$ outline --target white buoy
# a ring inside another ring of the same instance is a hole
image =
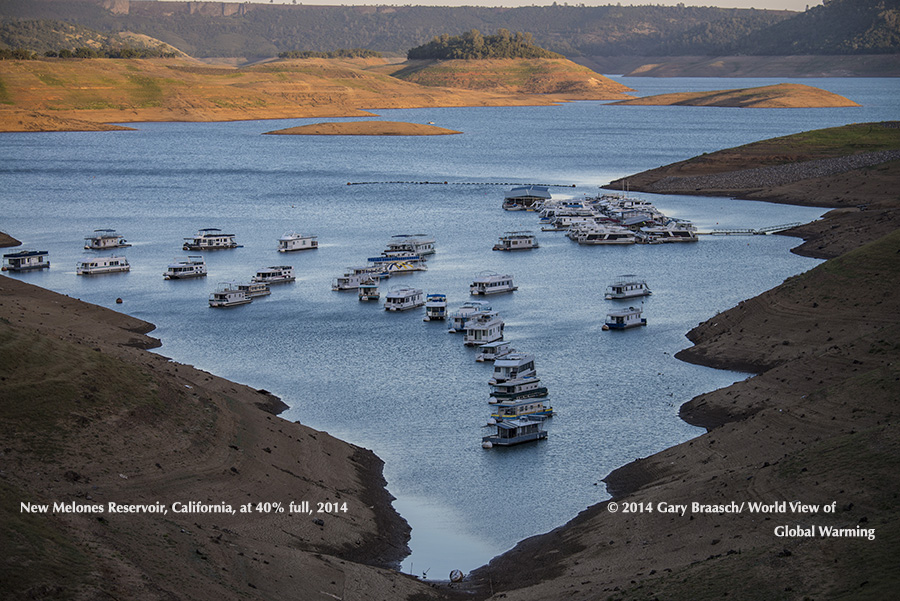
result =
[[[492,444],[490,441],[484,441],[482,444],[482,448],[487,449],[491,449],[493,445]]]
[[[487,422],[487,425],[491,426],[496,424],[496,420],[493,418],[489,418]]]

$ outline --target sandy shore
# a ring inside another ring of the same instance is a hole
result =
[[[0,568],[5,598],[132,599],[288,599],[300,592],[308,599],[391,599],[431,595],[430,588],[391,569],[408,553],[409,526],[393,511],[381,472],[382,462],[369,451],[274,415],[285,406],[269,393],[234,383],[146,351],[159,343],[146,335],[153,325],[3,276],[0,280],[0,348],[5,376],[0,380],[2,451],[0,485],[4,556]],[[33,514],[22,510],[21,503],[94,505],[162,503],[171,509],[167,515],[144,513],[69,514],[61,509]],[[232,506],[238,513],[174,513],[174,502]],[[239,512],[244,504],[256,509],[258,503],[283,503],[284,510]],[[289,502],[311,502],[312,515],[290,510]],[[318,502],[348,509],[317,513]]]

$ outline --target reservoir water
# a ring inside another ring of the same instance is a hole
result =
[[[524,538],[558,527],[588,506],[607,498],[601,479],[614,468],[702,433],[678,419],[678,406],[694,396],[748,376],[683,364],[672,355],[689,345],[684,333],[704,320],[818,263],[789,253],[798,240],[779,236],[704,237],[697,244],[581,248],[557,232],[541,232],[535,213],[501,211],[502,196],[515,183],[549,183],[555,199],[599,194],[598,186],[625,175],[722,148],[821,127],[898,118],[896,79],[800,80],[847,96],[865,106],[857,109],[710,109],[686,107],[613,107],[594,101],[550,107],[378,110],[378,119],[428,123],[462,131],[462,135],[426,137],[349,137],[261,136],[266,131],[312,122],[304,119],[226,123],[141,123],[134,132],[0,134],[0,228],[23,241],[25,247],[50,251],[51,269],[14,277],[154,322],[163,355],[279,395],[291,408],[282,415],[373,450],[385,461],[385,475],[397,509],[413,525],[412,554],[403,564],[404,571],[443,579],[454,567],[468,572]],[[517,292],[488,299],[506,321],[506,337],[515,348],[533,353],[558,415],[550,420],[546,442],[507,449],[482,450],[491,365],[475,363],[474,352],[440,322],[423,323],[421,310],[396,314],[331,289],[331,281],[346,269],[379,254],[393,234],[425,233],[435,237],[437,250],[426,271],[385,281],[381,293],[400,283],[447,295],[451,309],[470,299],[467,285],[483,269],[514,275]],[[700,228],[755,228],[818,218],[823,210],[724,199],[637,194],[672,216],[691,220]],[[163,281],[162,274],[187,237],[208,226],[234,233],[243,248],[206,254],[209,277],[190,281]],[[620,273],[640,274],[654,292],[643,304],[649,326],[624,332],[602,332],[603,317],[616,304],[601,297],[606,286]],[[206,299],[219,281],[246,280],[261,266],[293,264],[298,281],[274,287],[271,296],[228,310],[209,309]],[[85,235],[97,228],[115,228],[134,245],[122,252],[132,264],[131,273],[92,277],[74,275]],[[774,80],[619,79],[642,94],[769,84]],[[503,231],[537,230],[541,249],[513,254],[490,251]],[[319,250],[285,255],[276,252],[276,239],[290,229],[317,234]]]

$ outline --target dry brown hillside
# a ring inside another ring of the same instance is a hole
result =
[[[622,98],[621,91],[609,97],[604,77],[569,62],[579,73],[575,79],[564,73],[565,69],[544,65],[537,70],[548,81],[559,80],[554,89],[536,87],[524,93],[515,86],[486,85],[477,90],[428,87],[397,78],[374,67],[371,60],[305,59],[278,61],[241,68],[207,65],[186,59],[117,60],[113,59],[51,59],[29,61],[0,61],[0,131],[87,129],[86,121],[94,124],[151,121],[216,121],[283,118],[368,116],[371,109],[453,106],[502,106],[547,105],[572,97]],[[497,77],[512,77],[512,73],[501,73]]]
[[[630,97],[631,89],[589,69],[565,59],[485,59],[480,60],[408,61],[400,65],[382,69],[395,77],[425,86],[499,92],[513,94],[533,94],[556,95],[571,99],[596,100],[616,100]]]

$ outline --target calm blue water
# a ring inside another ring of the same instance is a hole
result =
[[[678,406],[694,396],[747,376],[683,364],[672,356],[690,344],[683,335],[700,321],[817,264],[788,252],[797,240],[780,237],[707,237],[694,245],[581,248],[558,233],[541,233],[539,250],[508,255],[489,250],[505,230],[539,228],[535,214],[502,212],[499,205],[509,182],[577,185],[552,189],[555,198],[578,197],[615,178],[713,150],[814,128],[899,118],[897,80],[809,80],[865,104],[861,109],[740,110],[679,107],[613,107],[592,101],[553,107],[424,109],[379,111],[385,120],[428,122],[463,131],[465,135],[412,138],[265,136],[261,133],[311,120],[195,124],[139,124],[136,132],[0,134],[0,227],[32,247],[51,251],[51,270],[13,276],[156,323],[162,354],[279,395],[292,407],[283,415],[373,450],[386,461],[385,474],[399,511],[413,526],[412,554],[404,570],[443,579],[453,567],[468,571],[525,538],[561,525],[587,506],[607,498],[601,479],[614,468],[701,433],[678,419]],[[505,319],[507,336],[518,349],[533,352],[556,411],[547,442],[511,449],[482,450],[490,369],[440,323],[423,323],[421,311],[395,314],[330,289],[331,279],[381,251],[393,233],[433,234],[438,251],[424,272],[392,279],[382,289],[402,283],[447,294],[452,308],[469,299],[468,282],[482,269],[513,273],[519,291],[489,300]],[[645,195],[669,215],[693,220],[700,227],[758,227],[817,218],[821,210],[710,198]],[[620,272],[645,276],[655,294],[643,304],[649,327],[624,332],[601,332],[602,319],[613,303],[601,299],[605,286]],[[204,226],[233,231],[244,248],[205,254],[211,275],[204,280],[164,282],[161,272],[181,251],[182,239]],[[230,310],[210,310],[205,299],[219,281],[247,279],[259,266],[292,263],[299,281],[273,288],[273,295]],[[87,278],[74,275],[85,234],[106,227],[117,229],[135,245],[123,251],[133,266],[130,273]],[[642,93],[763,85],[774,81],[617,78]],[[318,251],[279,255],[275,240],[288,229],[318,234]],[[347,186],[347,182],[448,181],[449,185],[377,184]]]

